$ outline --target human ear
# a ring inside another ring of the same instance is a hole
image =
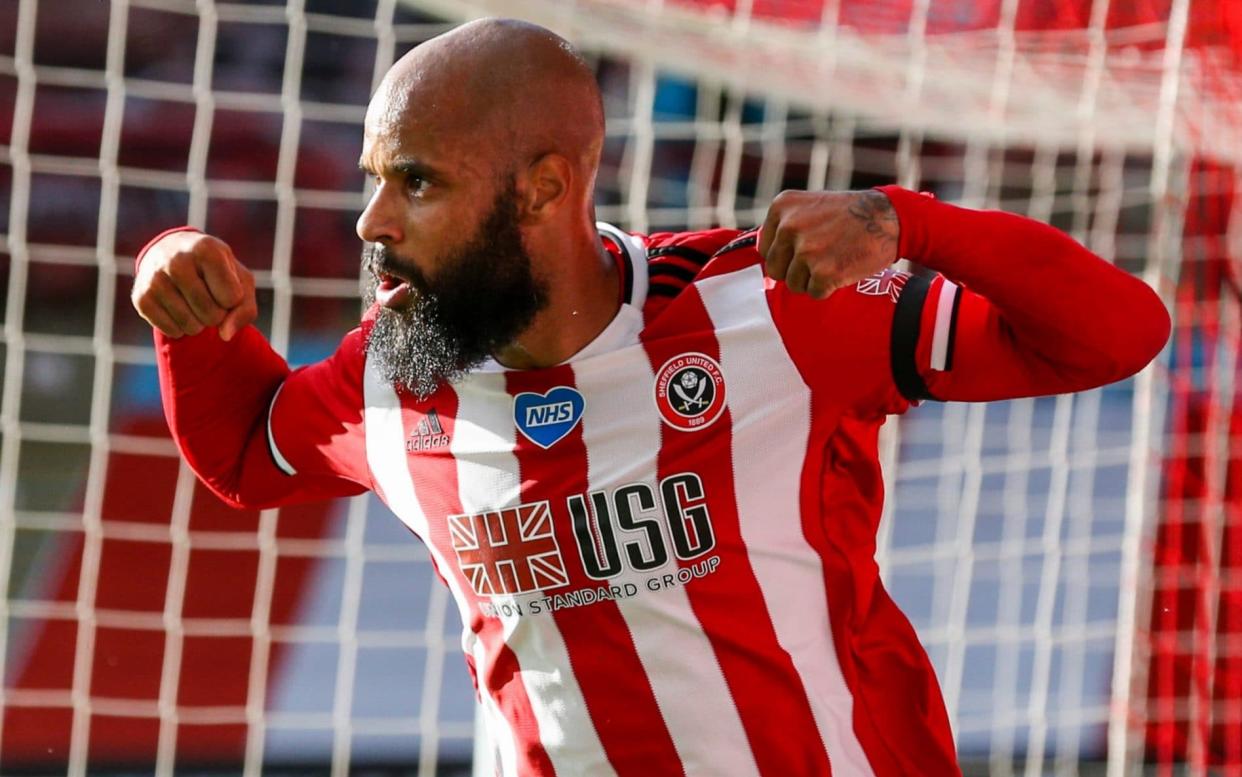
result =
[[[524,200],[526,219],[540,221],[548,219],[558,211],[568,197],[573,177],[573,167],[565,157],[556,153],[546,153],[534,160],[527,169],[525,175],[527,185]]]

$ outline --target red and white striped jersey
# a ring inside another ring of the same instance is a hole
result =
[[[1153,290],[1050,227],[1012,214],[967,210],[894,187],[882,187],[900,218],[899,253],[945,274],[926,277],[888,269],[817,302],[765,277],[753,234],[726,230],[638,237],[599,227],[621,270],[621,309],[603,333],[564,365],[514,372],[492,362],[422,401],[392,388],[365,363],[366,318],[329,359],[293,372],[253,326],[225,343],[213,330],[176,339],[154,334],[166,416],[185,461],[214,493],[236,506],[269,506],[374,489],[424,542],[461,610],[467,656],[504,775],[878,775],[882,777],[958,774],[950,729],[932,668],[911,627],[882,587],[873,555],[883,495],[876,436],[885,418],[924,398],[975,401],[1076,391],[1124,378],[1146,365],[1168,340],[1170,317]]]
[[[466,624],[463,641],[504,775],[796,775],[947,774],[956,770],[951,737],[932,671],[913,631],[883,591],[872,555],[883,495],[875,439],[885,416],[910,406],[898,385],[920,379],[915,363],[921,325],[943,368],[951,357],[957,286],[888,269],[819,303],[765,279],[753,234],[730,230],[638,237],[599,227],[622,269],[624,304],[605,332],[567,363],[547,369],[512,372],[493,362],[423,400],[394,389],[365,364],[362,327],[350,336],[334,358],[287,382],[269,417],[271,455],[286,472],[342,475],[374,489],[427,547]]]

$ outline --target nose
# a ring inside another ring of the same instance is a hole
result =
[[[381,243],[396,243],[401,241],[402,235],[400,216],[391,187],[380,181],[376,186],[367,204],[356,222],[356,233],[364,242]]]

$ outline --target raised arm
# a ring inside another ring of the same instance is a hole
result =
[[[1138,372],[1158,354],[1169,337],[1170,319],[1160,299],[1145,283],[1104,261],[1055,228],[1024,217],[997,211],[976,211],[940,202],[894,186],[863,193],[792,193],[772,206],[760,242],[769,276],[784,279],[789,290],[827,301],[820,313],[802,313],[803,327],[855,328],[857,352],[882,353],[886,376],[906,401],[925,399],[979,401],[1070,392],[1110,383]],[[888,267],[900,255],[937,272],[933,278],[896,278],[892,304],[883,304],[854,284]],[[793,311],[811,308],[795,301],[785,305]]]
[[[131,299],[137,311],[155,327],[154,337],[164,410],[172,435],[188,465],[210,490],[233,507],[263,507],[359,493],[367,489],[365,460],[356,441],[361,432],[337,411],[354,403],[349,395],[352,368],[361,364],[361,333],[350,333],[332,358],[294,373],[251,323],[257,313],[253,278],[221,240],[185,228],[157,235],[140,253]],[[296,403],[308,430],[314,430],[325,452],[334,446],[338,456],[303,454],[306,464],[296,470],[271,443],[272,419],[268,417],[279,389],[283,405]],[[333,395],[322,402],[306,402],[305,398],[322,391]],[[330,434],[335,426],[342,432],[334,439]]]
[[[1170,316],[1156,293],[1141,280],[1106,262],[1057,229],[1025,217],[998,211],[978,211],[954,206],[895,187],[884,187],[901,224],[899,253],[944,275],[928,286],[914,360],[927,397],[944,400],[986,400],[1077,391],[1121,380],[1141,370],[1158,354],[1170,337]]]

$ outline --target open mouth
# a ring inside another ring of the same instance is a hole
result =
[[[408,281],[398,276],[387,273],[379,273],[379,283],[376,290],[376,301],[385,308],[395,308],[403,306],[409,299],[412,293],[412,289]]]

